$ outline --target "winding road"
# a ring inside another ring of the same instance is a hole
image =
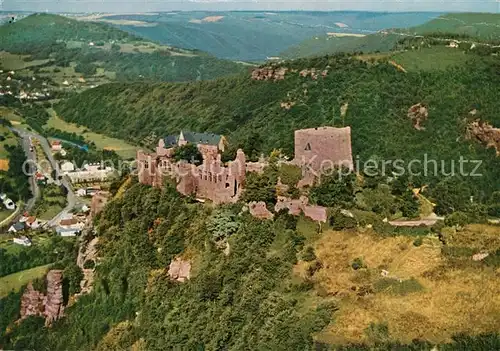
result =
[[[30,137],[38,139],[43,150],[47,158],[55,172],[56,177],[55,181],[57,185],[63,185],[67,191],[67,205],[62,211],[45,224],[51,227],[56,226],[60,219],[70,213],[75,206],[82,203],[75,194],[72,188],[71,183],[65,175],[60,176],[60,168],[58,162],[52,157],[51,148],[46,138],[36,133],[17,128],[11,127],[10,129],[23,139],[23,148],[26,155],[27,159],[36,162],[36,156],[35,152],[30,151]],[[30,199],[26,205],[26,210],[28,211],[32,209],[36,201],[40,195],[40,190],[33,176],[31,176],[29,181],[32,192],[35,195]]]

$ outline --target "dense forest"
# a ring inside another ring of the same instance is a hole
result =
[[[12,294],[0,301],[0,305],[7,314],[0,319],[2,329],[1,346],[8,349],[67,350],[119,350],[131,348],[137,350],[161,350],[178,348],[208,350],[322,350],[339,349],[333,345],[315,341],[314,336],[335,320],[339,299],[328,295],[315,296],[313,277],[322,267],[310,245],[312,236],[320,234],[314,223],[281,212],[271,221],[259,221],[244,211],[242,204],[221,206],[213,209],[180,196],[168,182],[162,191],[133,182],[123,196],[108,204],[95,223],[99,240],[99,260],[97,266],[97,278],[92,293],[79,298],[77,303],[66,309],[66,316],[49,328],[44,328],[42,318],[29,318],[17,326],[11,322],[18,317],[19,294]],[[441,345],[443,350],[496,348],[500,341],[496,333],[476,336],[456,335],[452,343]],[[169,262],[177,256],[191,260],[194,274],[189,282],[181,283],[170,280],[166,272]],[[375,332],[385,336],[375,349],[429,350],[432,343],[416,340],[408,346],[389,340],[383,326],[373,326]],[[310,263],[308,277],[300,278],[292,272],[299,260]],[[426,233],[417,231],[397,234],[415,236],[414,246],[422,245],[421,239]],[[336,230],[352,230],[352,224],[335,219]],[[342,350],[368,350],[368,345],[341,346]],[[353,269],[360,269],[364,263],[360,260],[353,263]],[[365,191],[376,184],[367,182]],[[72,280],[72,271],[64,272]]]
[[[433,170],[424,177],[414,176],[413,186],[430,185],[431,190],[450,173],[450,167],[458,163],[461,156],[467,160],[483,160],[480,167],[481,177],[464,177],[465,191],[463,196],[469,195],[480,201],[487,201],[492,191],[500,189],[498,174],[499,160],[494,150],[466,137],[467,123],[478,118],[496,126],[500,125],[497,112],[500,106],[495,87],[500,85],[500,63],[491,57],[468,54],[466,64],[441,70],[401,72],[385,61],[362,61],[349,56],[338,55],[291,61],[280,65],[289,69],[283,81],[254,81],[247,75],[204,82],[181,84],[113,84],[101,86],[64,101],[56,106],[57,113],[67,121],[78,123],[105,134],[139,143],[153,133],[157,135],[175,134],[181,129],[219,133],[227,136],[233,150],[241,146],[252,157],[278,149],[293,157],[293,131],[297,129],[324,126],[351,126],[354,157],[361,165],[368,160],[404,160],[406,164],[412,160],[423,160],[412,170],[424,172],[424,157],[437,162],[437,173]],[[428,106],[429,118],[423,124],[426,130],[416,130],[407,114],[410,107],[418,102]],[[328,71],[326,78],[300,77],[298,71],[313,68]],[[344,117],[341,113],[341,107],[348,102],[348,108]],[[280,105],[285,102],[293,104],[289,110]],[[476,116],[468,114],[476,108]]]

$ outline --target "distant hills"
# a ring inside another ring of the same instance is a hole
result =
[[[500,14],[482,13],[456,13],[443,15],[424,24],[409,29],[408,32],[423,35],[433,33],[451,33],[459,35],[464,35],[483,40],[492,41],[500,41]]]
[[[12,24],[6,23],[0,27],[1,48],[4,52],[0,57],[0,66],[6,66],[14,58],[4,55],[6,51],[10,54],[28,55],[17,60],[26,62],[36,60],[41,60],[35,64],[31,64],[31,71],[53,72],[53,76],[73,76],[78,73],[86,78],[101,75],[103,83],[110,80],[128,81],[132,80],[163,81],[183,81],[215,78],[224,75],[245,71],[245,66],[231,61],[222,60],[200,51],[180,49],[151,42],[104,23],[79,21],[61,16],[49,14],[33,14]]]
[[[286,49],[277,56],[288,59],[337,53],[342,52],[383,52],[392,50],[400,40],[406,36],[431,35],[451,38],[468,37],[477,41],[500,42],[500,14],[450,14],[442,15],[423,24],[405,29],[388,27],[379,32],[366,35],[362,37],[356,36],[346,36],[336,33],[311,37]]]
[[[249,12],[186,12],[137,15],[120,15],[91,18],[93,20],[105,21],[134,34],[169,45],[191,49],[198,49],[225,59],[249,61],[262,61],[269,57],[276,56],[290,47],[312,37],[324,35],[329,32],[369,34],[386,28],[399,27],[414,27],[440,15],[436,13],[391,13],[349,12]]]

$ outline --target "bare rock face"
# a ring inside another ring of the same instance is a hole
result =
[[[422,123],[428,119],[428,109],[423,104],[419,103],[410,107],[408,111],[408,117],[412,120],[414,128],[418,130],[425,130],[425,128],[421,126],[421,122]]]
[[[62,317],[64,310],[63,298],[62,283],[62,270],[51,270],[47,275],[47,293],[44,314],[46,318],[46,325],[50,325],[54,321]]]
[[[184,261],[178,258],[178,259],[171,261],[168,272],[170,278],[177,281],[182,282],[186,280],[190,279],[190,275],[191,265],[189,261]]]
[[[497,156],[500,156],[500,128],[495,128],[487,122],[476,120],[468,125],[467,136],[470,139],[475,138],[488,148],[492,147],[495,148]]]
[[[21,301],[21,309],[20,311],[21,319],[27,318],[29,316],[43,316],[46,296],[39,292],[34,289],[32,283],[30,282],[27,287],[27,288],[22,296]]]
[[[281,80],[285,79],[285,75],[288,70],[287,68],[283,68],[277,67],[279,68],[269,67],[265,67],[261,68],[253,69],[251,77],[254,80],[275,80],[273,81]]]
[[[46,326],[50,326],[53,321],[57,320],[63,316],[64,308],[62,286],[62,270],[50,270],[47,275],[47,293],[46,295],[34,289],[32,283],[29,283],[21,299],[21,320],[26,318],[29,316],[38,316],[45,317]]]

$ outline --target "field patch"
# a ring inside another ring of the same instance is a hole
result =
[[[12,291],[18,291],[22,286],[26,284],[30,281],[41,277],[47,273],[50,264],[48,264],[19,272],[0,278],[0,298],[1,298],[7,295]]]
[[[71,123],[66,122],[56,115],[55,111],[49,110],[51,116],[46,125],[47,128],[53,128],[66,131],[71,133],[73,132],[81,135],[87,140],[94,142],[97,148],[101,149],[114,150],[122,157],[126,159],[135,157],[138,147],[129,144],[122,140],[105,136],[104,135],[89,131],[87,128]]]
[[[437,238],[426,237],[420,246],[413,244],[415,238],[401,237],[382,238],[371,232],[338,232],[328,231],[315,245],[316,260],[322,264],[300,262],[295,268],[296,275],[308,276],[312,266],[317,268],[312,278],[318,294],[333,297],[339,301],[340,310],[334,315],[334,322],[316,337],[321,341],[335,343],[358,342],[374,343],[390,339],[407,343],[416,338],[438,343],[450,340],[452,335],[462,332],[473,334],[496,331],[500,321],[500,291],[495,270],[470,258],[459,266],[451,264],[442,253],[442,245]]]
[[[21,55],[13,54],[4,51],[0,51],[0,66],[5,70],[16,70],[25,69],[30,67],[37,66],[44,64],[50,61],[49,59],[44,60],[40,60],[24,61],[31,56],[29,55]]]

